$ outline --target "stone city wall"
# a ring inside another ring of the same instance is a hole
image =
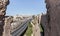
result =
[[[46,29],[45,27],[44,34],[46,36],[60,36],[60,0],[48,0],[44,1],[46,2],[47,14],[46,18],[47,17]]]
[[[0,0],[0,36],[4,35],[3,34],[4,29],[3,29],[5,17],[7,5],[9,4],[9,0]]]

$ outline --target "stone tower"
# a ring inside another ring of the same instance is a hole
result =
[[[45,32],[44,35],[47,36],[60,36],[60,0],[47,0],[44,2],[46,2],[47,14],[47,20],[46,27],[44,31]]]
[[[4,29],[3,29],[5,17],[7,6],[9,4],[9,0],[0,0],[0,36],[4,35],[3,34]]]

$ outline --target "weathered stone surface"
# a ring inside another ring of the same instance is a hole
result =
[[[60,36],[60,0],[46,0],[46,4],[47,12],[47,20],[46,27],[44,31],[45,31],[45,34],[43,35],[48,36]]]
[[[11,22],[13,21],[13,17],[12,16],[10,16],[6,18],[5,19],[4,29],[3,36],[11,36]]]
[[[7,5],[9,4],[9,0],[0,0],[0,36],[4,35],[3,34],[3,29],[4,23],[4,19],[6,12]]]
[[[45,30],[46,27],[47,19],[47,18],[45,14],[42,14],[41,17],[41,24]]]

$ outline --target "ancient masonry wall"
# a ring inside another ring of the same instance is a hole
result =
[[[13,20],[13,17],[10,16],[6,18],[5,19],[4,29],[3,36],[12,36],[11,33],[11,24]]]
[[[60,0],[48,0],[44,1],[46,2],[47,14],[46,18],[47,17],[46,29],[45,27],[44,34],[46,36],[60,36]]]
[[[3,29],[5,17],[7,5],[9,4],[9,0],[0,0],[0,36],[2,36],[4,31],[4,29]]]

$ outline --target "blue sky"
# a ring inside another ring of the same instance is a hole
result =
[[[6,15],[17,15],[15,14],[24,15],[34,15],[44,13],[46,12],[45,0],[10,0],[10,3],[7,8]]]

